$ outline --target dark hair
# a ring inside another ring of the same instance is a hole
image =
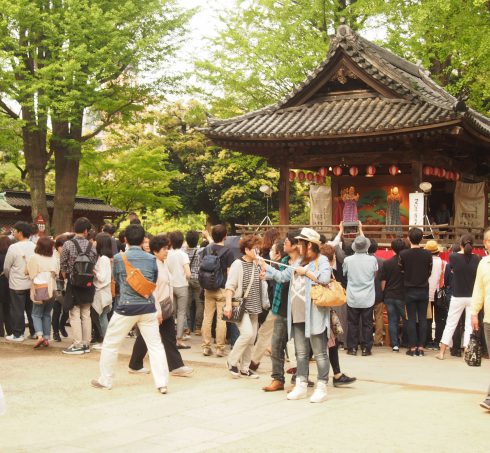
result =
[[[227,230],[225,226],[221,224],[214,226],[211,231],[211,235],[213,239],[214,242],[217,243],[221,242],[226,238],[227,234]]]
[[[74,223],[74,229],[75,233],[80,234],[90,230],[92,226],[90,220],[85,217],[79,217]]]
[[[184,237],[182,232],[180,231],[174,231],[169,234],[170,243],[171,243],[173,249],[180,249],[182,246],[184,241]]]
[[[53,256],[53,249],[54,243],[51,238],[47,237],[48,236],[43,236],[38,239],[34,252],[40,255],[49,257]]]
[[[277,239],[280,235],[279,231],[275,228],[273,228],[266,231],[263,238],[261,249],[262,254],[270,252],[270,250]]]
[[[201,242],[201,247],[205,248],[206,247],[209,245],[209,241],[205,239]]]
[[[88,240],[95,240],[97,233],[98,232],[94,229],[90,229],[88,232],[87,237]]]
[[[95,238],[96,244],[96,251],[99,256],[106,256],[110,258],[114,257],[113,256],[112,245],[112,240],[111,235],[105,232],[97,234]]]
[[[322,245],[326,243],[327,242],[327,238],[326,238],[325,234],[321,233],[319,235],[320,237],[320,241]]]
[[[135,218],[131,220],[130,221],[130,225],[136,224],[137,225],[141,225],[141,220],[140,222],[139,218]]]
[[[299,241],[296,237],[300,234],[300,230],[294,230],[289,232],[288,231],[287,237],[291,245],[297,245]]]
[[[131,224],[126,227],[125,231],[125,235],[126,241],[130,246],[140,246],[144,239],[145,235],[145,231],[143,227],[139,224]]]
[[[473,236],[469,234],[466,234],[461,237],[461,239],[460,243],[463,248],[463,249],[466,261],[468,262],[470,261],[473,250],[473,246],[474,240]]]
[[[110,224],[105,224],[102,228],[102,232],[110,234],[111,236],[115,234],[116,230],[116,228],[114,225]]]
[[[148,238],[150,240],[154,237],[151,233],[147,232],[146,234],[145,232],[145,238]]]
[[[154,236],[150,241],[150,245],[149,243],[151,253],[155,254],[159,252],[162,248],[167,247],[169,246],[170,242],[169,238],[164,234],[160,234],[156,236]]]
[[[60,235],[55,238],[55,248],[58,249],[58,248],[63,246],[65,242],[66,242],[74,237],[74,234],[72,233],[70,234],[64,234]]]
[[[22,221],[19,221],[14,224],[13,228],[16,230],[21,233],[24,238],[29,238],[29,237],[31,233],[31,229],[30,225],[26,222]]]
[[[186,232],[186,240],[187,244],[190,248],[194,248],[198,245],[199,237],[199,232],[194,230],[193,230]]]
[[[119,232],[118,236],[118,240],[122,243],[126,242],[125,241],[125,231],[120,231],[122,232]]]
[[[31,234],[33,235],[37,234],[39,232],[39,228],[36,223],[30,223],[29,226],[30,224]]]
[[[304,240],[300,240],[300,243],[305,245],[306,248],[308,245],[308,243],[311,244],[311,250],[317,255],[321,253],[320,249],[320,245],[309,241]],[[305,256],[303,256],[303,261],[301,265],[303,266],[309,263],[310,262],[309,258],[305,252]]]
[[[241,253],[245,254],[245,249],[249,249],[250,250],[254,248],[259,247],[261,246],[262,240],[259,236],[255,235],[246,235],[241,238],[240,241],[239,245]]]
[[[423,236],[423,233],[421,229],[415,227],[410,229],[408,235],[411,244],[415,245],[419,245],[422,240]]]
[[[0,235],[0,254],[4,255],[6,254],[8,249],[12,242],[8,236],[6,236],[2,235],[1,237]]]
[[[378,244],[376,240],[374,239],[370,239],[370,245],[368,249],[368,254],[374,254],[377,252],[378,248]]]
[[[397,255],[403,250],[406,248],[406,245],[404,240],[400,238],[395,238],[391,243],[391,248],[396,255]]]
[[[282,259],[285,255],[284,248],[284,240],[280,240],[276,242],[276,251],[281,257]]]

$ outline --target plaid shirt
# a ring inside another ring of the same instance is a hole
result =
[[[277,314],[279,310],[281,303],[282,283],[276,282],[274,291],[274,295],[271,309],[272,309],[273,314]],[[286,264],[288,263],[289,257],[290,256],[286,256],[281,259],[281,263]],[[284,270],[287,267],[280,265],[279,268],[280,271]]]
[[[60,271],[69,275],[70,275],[73,269],[73,266],[78,254],[76,247],[72,240],[69,240],[64,243],[61,254],[60,259]],[[88,245],[88,239],[75,236],[74,240],[77,240],[83,252],[87,249]],[[95,244],[92,245],[89,255],[89,259],[95,264],[97,260],[97,254]]]
[[[188,254],[190,263],[191,278],[194,279],[198,279],[199,274],[199,270],[201,262],[202,254],[202,249],[198,247],[194,248],[190,248],[186,249],[186,253]]]

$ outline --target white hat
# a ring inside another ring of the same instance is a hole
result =
[[[302,228],[302,229],[299,235],[294,238],[297,239],[303,240],[314,243],[319,245],[321,244],[320,235],[314,230],[310,228]]]
[[[370,240],[364,236],[357,236],[352,244],[352,248],[354,252],[359,253],[366,253],[368,250],[370,246]]]

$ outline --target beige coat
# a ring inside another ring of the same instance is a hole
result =
[[[59,273],[60,269],[59,261],[54,254],[50,257],[43,256],[38,254],[35,254],[29,258],[26,269],[26,273],[32,281],[39,274],[43,272],[50,272],[52,277],[48,279],[48,293],[51,298],[56,287],[56,277]],[[30,291],[31,300],[35,303],[41,303],[34,300],[34,288],[32,284]]]

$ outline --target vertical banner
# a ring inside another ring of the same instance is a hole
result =
[[[330,186],[322,185],[310,185],[310,225],[330,225],[332,221],[332,192]]]
[[[454,195],[454,202],[455,208],[454,221],[454,225],[469,228],[483,228],[485,224],[486,207],[485,190],[485,183],[465,183],[457,181]]]
[[[424,225],[424,194],[417,192],[415,193],[409,193],[409,225]]]

